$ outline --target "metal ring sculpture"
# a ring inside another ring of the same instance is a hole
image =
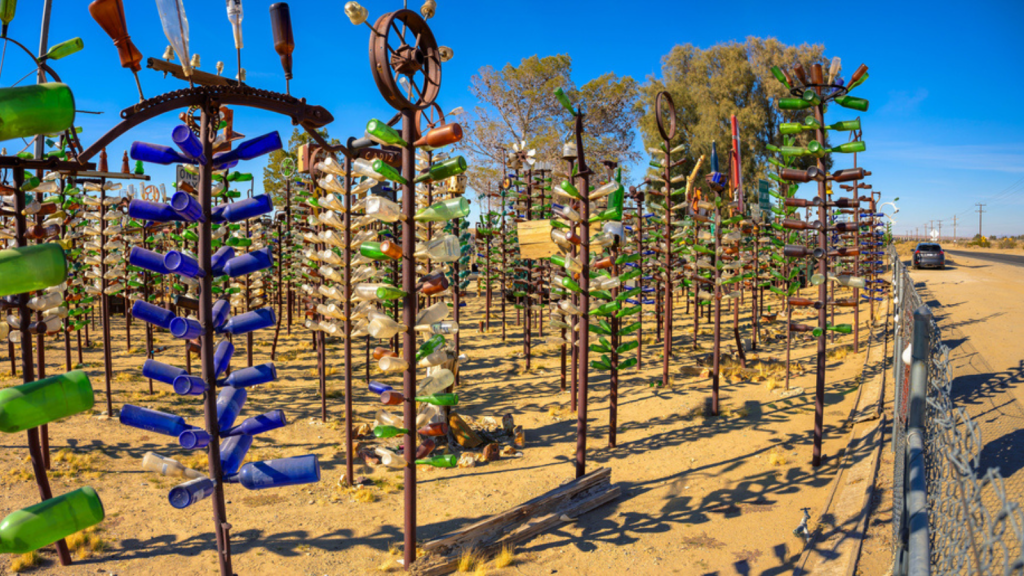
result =
[[[414,11],[404,9],[382,15],[375,24],[370,39],[369,53],[373,78],[381,94],[392,107],[398,110],[422,110],[430,106],[438,95],[441,82],[441,62],[440,53],[432,32],[424,19]],[[396,49],[388,39],[393,31],[399,44]],[[406,90],[400,84],[400,76],[405,76],[409,84]],[[411,33],[413,41],[409,43],[405,37]],[[422,74],[422,82],[417,80],[417,74]]]
[[[667,142],[674,138],[676,131],[676,108],[673,100],[670,94],[666,91],[662,91],[657,94],[655,102],[655,113],[658,130],[663,139]],[[663,115],[663,103],[666,104],[669,112],[667,120]],[[669,126],[666,129],[666,120]]]

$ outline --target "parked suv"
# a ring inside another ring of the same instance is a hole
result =
[[[939,244],[935,243],[919,243],[914,250],[912,264],[914,269],[918,269],[924,267],[937,267],[940,269],[945,269],[945,257],[944,252]]]

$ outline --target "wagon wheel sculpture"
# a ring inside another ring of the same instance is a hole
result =
[[[424,19],[414,11],[404,9],[382,15],[373,26],[374,31],[370,36],[369,53],[373,78],[380,92],[391,106],[397,110],[422,110],[433,104],[439,92],[441,81],[441,55],[432,32]]]

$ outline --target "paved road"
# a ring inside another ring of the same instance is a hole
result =
[[[934,311],[945,342],[950,349],[950,360],[953,373],[952,395],[955,402],[964,407],[980,428],[983,444],[980,466],[981,471],[997,465],[1005,478],[1008,495],[1019,503],[1024,503],[1024,368],[1024,278],[1019,268],[1024,264],[1024,257],[999,254],[946,250],[954,257],[946,270],[911,270],[922,298]]]
[[[986,253],[974,251],[967,251],[953,250],[945,249],[946,253],[955,257],[964,257],[1010,265],[1019,266],[1024,266],[1024,256],[1020,255],[1016,255],[993,253]]]

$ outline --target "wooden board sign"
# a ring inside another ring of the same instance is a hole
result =
[[[531,220],[517,223],[517,231],[521,258],[531,260],[543,259],[562,252],[551,238],[552,227],[549,220]],[[602,228],[601,223],[590,224],[590,234],[594,235],[600,232]],[[591,253],[600,253],[604,250],[598,246],[591,246]]]

